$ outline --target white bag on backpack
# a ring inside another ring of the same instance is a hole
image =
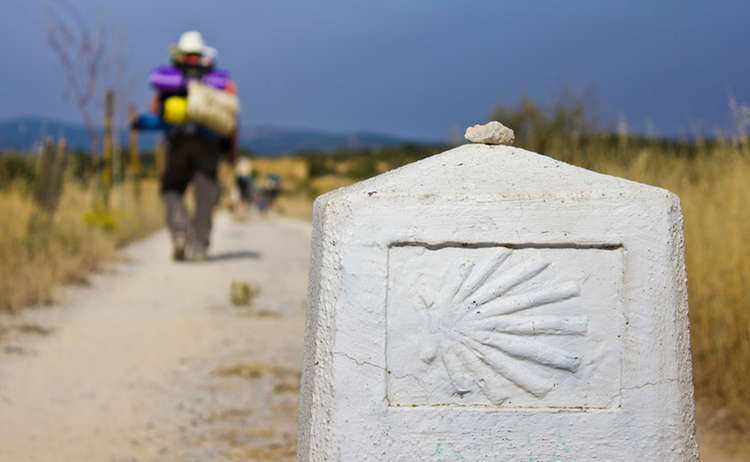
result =
[[[213,88],[195,80],[191,80],[188,84],[187,111],[188,119],[201,125],[223,136],[229,136],[235,130],[237,123],[237,116],[240,110],[239,101],[237,95]]]

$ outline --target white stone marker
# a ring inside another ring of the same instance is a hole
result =
[[[468,144],[326,195],[316,200],[297,462],[426,461],[508,462],[595,461],[679,462],[697,460],[681,209],[678,198],[668,191],[577,168],[516,147]]]

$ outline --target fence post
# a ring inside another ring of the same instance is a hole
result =
[[[158,178],[159,176],[160,178],[165,168],[165,155],[166,157],[165,149],[165,145],[163,135],[157,135],[155,150],[155,166]]]
[[[55,211],[58,205],[61,196],[65,170],[67,163],[66,138],[60,138],[57,143],[57,148],[51,173],[50,184],[48,191],[47,204],[48,209],[51,213]]]
[[[38,174],[33,198],[36,208],[31,215],[28,225],[28,234],[42,236],[50,229],[54,212],[58,204],[62,188],[63,177],[66,164],[66,143],[63,138],[58,142],[56,151],[52,137],[48,137],[45,142],[39,162]]]
[[[112,89],[107,89],[105,97],[105,112],[104,135],[103,158],[102,180],[103,184],[105,205],[109,205],[109,195],[112,182],[112,169],[113,147],[113,127],[114,105],[114,93]]]
[[[136,108],[132,105],[128,108],[129,122],[129,137],[130,159],[130,173],[132,177],[134,189],[134,193],[137,200],[140,196],[140,178],[141,172],[139,148],[139,142],[138,131],[131,126],[136,117]]]
[[[49,195],[50,186],[50,171],[52,168],[54,160],[54,143],[52,137],[47,137],[45,142],[40,160],[39,173],[36,182],[34,201],[38,207],[46,209],[47,207],[47,199]]]

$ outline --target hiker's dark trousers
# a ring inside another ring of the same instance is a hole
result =
[[[173,238],[178,237],[186,238],[189,245],[204,250],[208,248],[212,223],[212,212],[219,199],[220,192],[217,179],[217,171],[221,148],[219,140],[192,134],[171,134],[168,138],[165,170],[162,179],[161,190],[166,206],[166,221]],[[190,219],[183,198],[184,192],[191,182],[193,186],[195,201],[195,215]]]

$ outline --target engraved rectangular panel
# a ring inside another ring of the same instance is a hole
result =
[[[387,313],[387,397],[390,406],[485,406],[507,408],[617,408],[620,404],[622,337],[626,322],[621,293],[623,274],[622,247],[459,245],[429,246],[398,243],[389,247]]]

